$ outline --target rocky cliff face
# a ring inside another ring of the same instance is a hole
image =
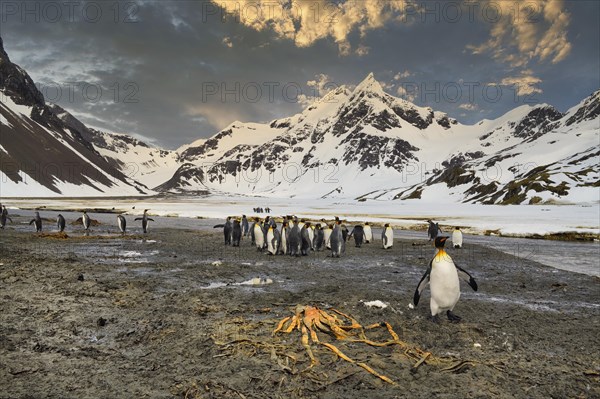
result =
[[[144,186],[129,178],[96,151],[91,143],[83,137],[90,132],[83,124],[71,116],[65,121],[59,117],[64,110],[59,107],[46,104],[42,95],[28,74],[21,68],[11,62],[0,39],[0,130],[0,171],[2,175],[2,196],[100,195],[105,194],[124,195],[144,194],[150,191]]]

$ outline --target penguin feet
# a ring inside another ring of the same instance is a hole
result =
[[[439,315],[432,315],[430,320],[434,323],[436,324],[440,324],[441,322],[438,316]]]
[[[448,310],[447,312],[447,316],[450,322],[454,323],[458,323],[462,320],[461,317],[458,316],[452,313],[452,311]]]

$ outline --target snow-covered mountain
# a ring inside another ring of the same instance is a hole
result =
[[[162,183],[171,177],[180,165],[178,161],[178,152],[153,147],[142,141],[125,134],[108,133],[87,127],[68,112],[59,106],[52,103],[49,108],[69,127],[81,133],[82,138],[91,144],[93,148],[113,166],[129,178],[138,182],[147,187],[152,188]]]
[[[2,38],[0,39],[0,195],[4,197],[50,196],[145,195],[154,192],[137,180],[129,177],[112,162],[105,158],[85,136],[91,131],[60,107],[45,104],[43,96],[27,73],[20,67],[12,63],[3,48]]]
[[[419,199],[429,201],[510,204],[548,202],[597,202],[600,184],[600,90],[563,114],[549,105],[521,106],[494,120],[484,120],[474,125],[462,125],[447,115],[387,94],[371,73],[354,89],[343,86],[332,91],[297,115],[267,123],[235,122],[208,139],[200,139],[175,151],[162,150],[126,135],[101,132],[87,127],[60,106],[47,104],[27,73],[8,59],[0,40],[0,197],[54,196],[143,195],[158,192],[191,193],[204,192],[289,198],[341,198],[395,200]]]
[[[235,122],[209,139],[187,146],[181,153],[179,160],[182,164],[173,177],[160,186],[159,190],[182,192],[204,191],[284,197],[338,197],[364,199],[418,199],[442,201],[510,204],[549,201],[598,202],[599,170],[599,134],[600,90],[564,114],[549,105],[521,106],[494,120],[484,120],[472,126],[463,125],[443,113],[418,106],[385,93],[371,73],[354,91],[342,86],[331,92],[298,115],[264,124]]]

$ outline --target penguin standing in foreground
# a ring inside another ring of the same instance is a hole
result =
[[[231,245],[235,247],[239,247],[242,237],[242,226],[239,219],[235,219],[233,222],[231,236]]]
[[[148,221],[154,221],[154,220],[148,217],[147,213],[148,209],[145,209],[142,217],[136,218],[133,220],[136,221],[140,220],[142,221],[142,225],[143,233],[145,234],[147,233]]]
[[[373,239],[373,235],[371,227],[369,223],[370,222],[366,222],[363,228],[364,232],[365,239],[365,243],[370,243]]]
[[[61,215],[63,214],[58,214],[57,217],[57,227],[59,232],[63,232],[65,228],[66,224],[65,218]]]
[[[467,282],[475,292],[478,289],[477,284],[473,277],[466,271],[455,265],[451,257],[445,252],[444,247],[447,237],[436,237],[434,242],[437,253],[430,262],[427,270],[421,279],[414,293],[413,302],[417,307],[422,292],[429,283],[431,286],[431,295],[430,304],[432,319],[435,322],[439,322],[437,315],[445,311],[450,322],[458,322],[462,319],[452,312],[460,296],[460,289],[459,278]]]
[[[29,224],[30,225],[34,224],[36,229],[36,232],[41,232],[42,230],[42,220],[38,211],[37,212],[36,210],[34,219],[31,220]]]
[[[387,249],[392,248],[394,235],[392,227],[389,224],[385,224],[384,228],[382,232],[382,244],[384,249]]]
[[[126,231],[126,220],[124,216],[122,215],[118,215],[117,218],[118,226],[120,231],[122,235],[124,235]]]
[[[89,232],[89,229],[91,224],[91,220],[86,211],[84,209],[82,217],[82,222],[85,232],[86,236]]]
[[[458,249],[463,247],[463,235],[459,227],[457,226],[453,232],[452,237],[452,241],[453,247]]]

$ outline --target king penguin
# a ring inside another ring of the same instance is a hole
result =
[[[154,220],[148,217],[147,213],[148,209],[145,209],[142,217],[136,218],[133,220],[136,221],[140,220],[142,221],[142,225],[143,233],[145,234],[147,233],[148,221],[154,221]]]
[[[311,224],[310,222],[306,222],[302,228],[300,232],[301,242],[301,246],[300,251],[302,256],[307,256],[312,246],[312,241],[310,233],[311,229]]]
[[[29,224],[31,225],[34,224],[36,229],[36,232],[41,232],[42,230],[42,220],[38,211],[37,212],[36,210],[34,219],[31,220]]]
[[[387,249],[392,248],[393,244],[394,235],[392,227],[388,224],[385,224],[384,228],[382,232],[382,244],[384,249]]]
[[[373,235],[371,227],[369,223],[370,222],[366,222],[364,226],[365,243],[370,243],[373,239]]]
[[[279,231],[277,228],[276,224],[274,225],[269,225],[267,233],[267,251],[269,255],[276,255],[279,251],[279,247],[281,239]]]
[[[463,244],[463,235],[459,227],[457,226],[453,232],[452,237],[452,243],[454,248],[462,248]]]
[[[57,227],[59,232],[63,232],[65,228],[66,224],[65,218],[61,215],[63,214],[58,214],[57,217]]]
[[[260,222],[256,221],[254,224],[253,230],[254,238],[254,242],[257,248],[257,251],[261,251],[261,253],[264,248],[265,240],[265,235],[262,227]]]
[[[126,231],[126,220],[124,216],[122,215],[118,215],[117,218],[118,226],[120,231],[122,235],[124,235]]]
[[[231,236],[231,243],[233,247],[239,247],[242,237],[243,233],[242,230],[242,225],[239,219],[235,219],[233,222]]]
[[[333,229],[333,225],[329,224],[331,225],[327,225],[325,229],[323,229],[323,241],[326,248],[327,249],[331,249],[330,239]]]
[[[337,220],[330,237],[330,244],[332,253],[332,257],[339,257],[345,253],[345,241],[342,232],[341,221]]]
[[[428,269],[422,277],[414,293],[413,302],[415,306],[418,305],[421,294],[427,285],[431,284],[431,291],[430,308],[433,321],[439,322],[437,315],[445,311],[450,322],[458,322],[462,319],[452,312],[460,296],[460,289],[459,278],[467,282],[475,292],[478,289],[477,284],[473,277],[467,272],[456,265],[444,249],[445,242],[448,237],[438,236],[434,242],[435,246],[438,251],[429,263]]]
[[[84,209],[82,217],[82,222],[86,235],[89,233],[89,229],[91,224],[91,220],[86,211]]]
[[[284,255],[286,255],[287,254],[289,250],[288,245],[288,241],[289,229],[287,220],[284,219],[283,224],[282,222],[281,232],[280,234],[281,238],[280,253]]]
[[[0,211],[0,229],[4,229],[8,219],[11,223],[13,223],[12,219],[8,216],[8,212],[7,212],[5,207],[3,207]]]

